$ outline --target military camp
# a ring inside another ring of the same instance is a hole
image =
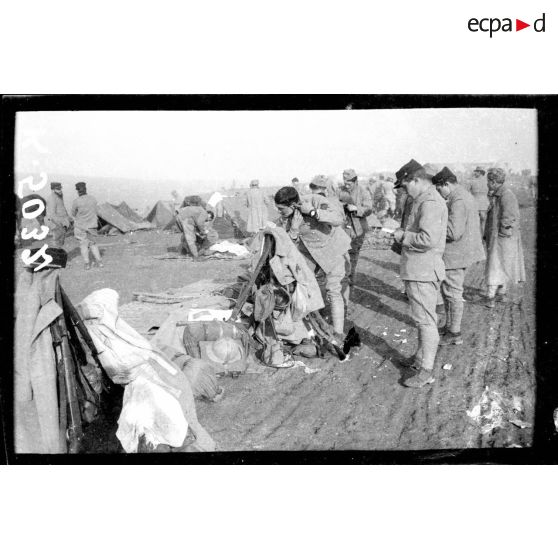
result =
[[[321,158],[323,171],[301,173],[294,167],[280,180],[253,173],[218,181],[130,179],[50,172],[48,185],[36,195],[23,190],[16,209],[15,252],[16,280],[14,440],[16,453],[97,455],[211,452],[436,450],[528,447],[532,444],[535,409],[535,265],[537,170],[497,159],[447,160],[402,152],[391,166],[368,165],[352,166],[350,150],[336,169]],[[30,229],[49,228],[44,240],[29,238]]]

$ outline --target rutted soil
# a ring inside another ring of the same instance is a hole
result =
[[[418,391],[402,386],[406,371],[396,362],[399,357],[412,355],[416,345],[416,330],[409,316],[407,303],[400,291],[398,256],[389,250],[375,250],[365,244],[358,266],[357,283],[349,310],[349,318],[358,328],[364,345],[343,364],[334,357],[306,361],[314,373],[305,373],[304,369],[267,369],[259,374],[247,374],[235,379],[223,378],[220,382],[226,390],[225,397],[217,403],[196,402],[199,419],[216,441],[220,450],[402,450],[526,446],[531,445],[533,428],[522,429],[506,421],[503,426],[483,435],[466,413],[478,402],[486,386],[507,399],[518,397],[524,408],[521,419],[534,423],[535,377],[534,359],[535,351],[535,210],[529,208],[522,211],[522,230],[527,276],[523,299],[519,305],[499,304],[493,309],[467,301],[463,321],[464,346],[440,347],[436,362],[436,382]],[[233,282],[242,267],[240,262],[211,260],[197,263],[174,260],[157,260],[152,256],[171,253],[179,236],[146,232],[132,236],[103,239],[106,268],[84,272],[75,240],[71,239],[67,246],[73,259],[68,269],[63,270],[61,280],[71,299],[76,303],[95,288],[110,287],[120,291],[122,303],[130,302],[133,291],[159,292],[213,276],[224,282]],[[105,422],[88,427],[97,442],[88,451],[115,451],[114,424]],[[466,278],[466,294],[473,295],[481,288],[484,265],[478,264],[470,269]],[[442,370],[443,364],[452,364],[451,370]],[[110,439],[102,439],[102,429]]]
[[[521,305],[498,304],[493,310],[479,304],[467,303],[463,321],[464,345],[459,347],[440,347],[436,362],[436,383],[419,390],[404,388],[401,382],[406,372],[395,362],[398,357],[412,355],[416,344],[416,331],[408,314],[407,304],[399,289],[398,256],[388,250],[372,250],[364,248],[359,262],[357,283],[350,309],[350,318],[359,329],[364,346],[347,362],[341,363],[333,357],[326,362],[309,361],[310,368],[321,367],[317,373],[306,374],[301,370],[281,370],[223,380],[228,395],[218,404],[198,403],[200,419],[224,450],[315,450],[446,449],[453,448],[527,446],[532,442],[532,428],[521,429],[509,422],[485,436],[466,414],[479,400],[486,386],[508,399],[519,397],[524,408],[523,419],[532,424],[534,416],[535,376],[534,364],[535,342],[534,285],[535,258],[533,209],[523,213],[523,240],[528,278]],[[469,270],[466,280],[466,294],[473,294],[481,288],[484,265],[478,264]],[[441,370],[443,364],[452,364],[451,370]]]

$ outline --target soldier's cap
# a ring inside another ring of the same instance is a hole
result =
[[[254,179],[250,181],[250,187],[255,186],[259,186],[259,181],[260,180]]]
[[[59,182],[51,182],[50,186],[51,188],[51,190],[60,189],[62,189],[62,184]]]
[[[489,168],[487,172],[487,179],[493,181],[497,183],[502,184],[505,182],[505,178],[506,176],[504,170],[501,168]]]
[[[327,188],[328,182],[328,178],[324,175],[315,175],[311,180],[309,184],[310,189],[311,188]]]
[[[86,183],[84,182],[79,182],[75,184],[76,191],[77,190],[85,190],[86,188]]]
[[[425,168],[412,158],[408,163],[403,166],[395,173],[396,177],[394,188],[398,188],[402,186],[403,180],[410,178],[418,171]]]
[[[351,169],[345,169],[343,172],[343,179],[347,181],[355,180],[357,177],[357,175],[354,169],[350,168]]]
[[[478,172],[482,174],[483,175],[485,175],[486,171],[483,168],[479,166],[477,166],[474,170],[474,172]]]
[[[432,177],[432,182],[435,186],[442,185],[447,182],[456,183],[457,179],[453,172],[447,167],[443,167],[443,169]]]

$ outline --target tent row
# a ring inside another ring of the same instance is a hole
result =
[[[113,205],[106,202],[97,205],[97,210],[102,230],[104,228],[108,231],[115,229],[122,233],[126,233],[139,230],[152,229],[156,227],[151,223],[143,219],[132,209],[124,202],[118,205]]]

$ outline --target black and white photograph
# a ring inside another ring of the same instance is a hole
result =
[[[97,98],[94,111],[61,96],[54,109],[19,104],[13,112],[14,304],[13,436],[8,436],[15,457],[59,455],[80,458],[137,454],[156,460],[157,455],[202,454],[202,463],[241,453],[250,459],[296,462],[317,455],[341,460],[351,452],[381,456],[381,452],[439,452],[534,448],[539,375],[536,364],[537,207],[539,202],[539,113],[526,99],[476,98],[418,97],[415,102],[369,97],[345,104],[334,97],[329,106],[298,95],[288,103],[255,97],[231,102],[210,96],[153,103],[118,99],[117,111],[109,99]],[[543,419],[558,426],[558,400],[553,415]]]
[[[366,556],[447,558],[547,556],[555,546],[558,449],[557,307],[558,102],[556,3],[509,0],[446,2],[294,1],[267,3],[255,0],[188,2],[30,0],[2,4],[0,83],[0,347],[5,363],[0,372],[0,466],[2,555],[98,558],[101,554],[142,558],[170,556],[265,558]]]

